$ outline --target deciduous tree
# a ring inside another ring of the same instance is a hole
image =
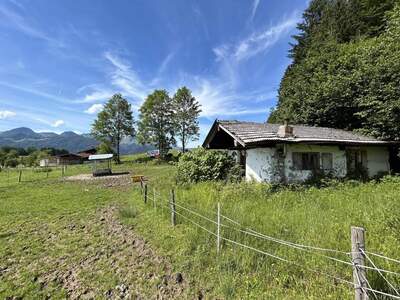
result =
[[[120,163],[120,145],[121,141],[124,137],[133,136],[135,135],[134,125],[134,121],[131,108],[131,104],[119,94],[115,94],[104,106],[103,110],[98,115],[92,126],[92,135],[99,140],[105,142],[109,142],[116,148],[117,162]]]
[[[145,101],[140,108],[140,113],[138,125],[138,134],[137,138],[140,143],[145,144],[153,144],[159,149],[160,155],[163,159],[171,147],[176,144],[174,136],[175,132],[174,131],[175,127],[173,114],[174,114],[172,102],[166,90],[155,90],[152,94],[148,95]]]
[[[199,135],[199,124],[198,119],[201,111],[199,102],[192,95],[190,90],[186,87],[181,87],[183,88],[178,89],[173,98],[173,102],[174,116],[176,128],[176,134],[180,139],[182,148],[182,152],[185,152],[186,148],[188,142],[198,139]]]

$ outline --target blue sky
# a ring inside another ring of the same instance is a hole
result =
[[[287,57],[289,43],[308,1],[304,0],[228,0],[162,0],[108,1],[0,0],[0,131],[22,126],[29,127],[37,131],[61,131],[90,132],[90,126],[101,106],[113,93],[120,92],[131,102],[136,118],[138,109],[146,96],[155,89],[167,89],[172,96],[178,87],[185,85],[190,88],[202,106],[200,143],[215,118],[265,121],[270,108],[276,104],[277,89],[284,70],[291,61]]]

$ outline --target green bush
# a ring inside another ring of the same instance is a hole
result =
[[[177,165],[177,182],[182,183],[191,183],[203,181],[220,180],[236,181],[240,179],[240,169],[233,158],[226,152],[211,150],[206,150],[202,148],[198,148],[192,151],[187,152],[181,156]]]

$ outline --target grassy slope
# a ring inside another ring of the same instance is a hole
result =
[[[98,207],[113,204],[124,207],[121,217],[163,254],[173,260],[176,271],[183,272],[186,279],[191,281],[193,295],[204,294],[208,297],[243,298],[341,299],[352,297],[352,290],[343,285],[335,285],[334,281],[325,277],[225,243],[220,256],[216,255],[215,239],[178,216],[179,225],[174,228],[170,227],[168,209],[165,204],[170,188],[174,183],[174,168],[168,165],[134,164],[128,162],[118,168],[149,176],[149,195],[154,187],[161,196],[155,209],[150,201],[145,207],[138,189],[109,189],[72,183],[63,183],[54,179],[59,176],[54,171],[53,178],[17,185],[13,180],[6,184],[4,175],[0,174],[0,266],[18,264],[19,273],[6,275],[5,280],[0,280],[0,297],[9,295],[11,291],[27,296],[50,294],[63,297],[64,293],[55,282],[42,291],[39,282],[34,280],[36,275],[57,268],[59,259],[63,259],[62,269],[80,260],[94,247],[102,247],[103,237],[94,229],[92,239],[83,238],[80,232],[68,230],[69,223],[85,225]],[[296,242],[348,251],[350,247],[349,232],[351,225],[366,226],[368,249],[384,253],[391,257],[399,257],[400,217],[398,208],[400,182],[386,182],[380,184],[342,185],[336,188],[272,192],[264,185],[253,184],[225,185],[214,183],[205,183],[177,189],[177,202],[194,207],[213,218],[217,200],[221,202],[222,212],[244,224],[269,235]],[[351,280],[351,269],[318,256],[312,255],[272,243],[244,236],[225,228],[223,235],[300,263],[306,266],[326,271],[334,275]],[[99,285],[102,289],[119,283],[116,274],[100,268],[97,273],[91,274],[81,274],[88,286]],[[385,288],[371,273],[368,277],[376,287]],[[68,168],[67,175],[82,173],[81,167]],[[398,267],[378,261],[382,267],[400,271]],[[215,231],[213,226],[196,219],[200,223]],[[51,240],[52,233],[57,233],[58,238]],[[32,174],[32,179],[36,179],[43,175]]]
[[[400,256],[399,244],[400,236],[400,212],[397,208],[400,198],[400,180],[394,180],[381,183],[351,184],[341,184],[336,187],[295,191],[284,190],[279,192],[271,192],[267,186],[260,184],[225,185],[214,183],[204,183],[177,189],[177,202],[197,209],[215,220],[216,202],[220,201],[224,214],[260,232],[294,242],[346,251],[350,251],[350,229],[351,225],[364,226],[367,230],[367,248],[372,251],[381,252],[395,258]],[[283,262],[225,243],[221,254],[217,257],[214,238],[178,216],[179,225],[175,228],[169,227],[169,215],[167,206],[163,211],[159,208],[154,209],[151,202],[145,207],[138,193],[132,205],[139,211],[137,216],[127,221],[134,224],[139,231],[174,261],[178,270],[190,275],[194,289],[211,297],[223,296],[225,298],[250,298],[337,299],[350,298],[354,295],[352,288],[338,283],[332,279]],[[321,270],[335,276],[352,281],[351,267],[336,263],[319,256],[292,249],[271,242],[263,241],[237,233],[229,229],[224,229],[222,235],[299,263],[306,267]],[[141,173],[150,174],[149,192],[154,187],[162,195],[163,207],[168,196],[168,187],[172,186],[171,168],[142,167]],[[377,274],[369,273],[369,280],[374,287],[389,291]],[[379,266],[400,272],[399,265],[391,265],[377,259]],[[215,226],[192,216],[195,220],[215,232]],[[347,255],[333,255],[338,258],[349,261]],[[400,278],[391,277],[399,286]]]
[[[110,203],[114,199],[122,202],[125,199],[123,193],[93,186],[86,186],[77,184],[54,182],[43,182],[39,185],[35,183],[27,183],[1,189],[0,210],[0,267],[9,268],[0,282],[0,297],[4,298],[11,295],[29,298],[43,298],[48,294],[56,298],[65,298],[65,293],[57,282],[52,282],[44,288],[42,282],[38,278],[57,270],[61,272],[78,263],[97,247],[102,246],[102,237],[95,234],[100,231],[95,230],[93,235],[85,233],[85,228],[96,209]],[[116,282],[115,276],[108,271],[104,270],[103,278],[91,278],[92,284],[88,283],[87,287],[95,284],[97,279],[101,282],[107,279],[109,287]],[[82,278],[93,275],[82,272]]]

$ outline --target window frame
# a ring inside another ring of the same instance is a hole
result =
[[[295,170],[300,171],[320,171],[318,170],[331,171],[333,168],[333,152],[319,152],[313,151],[305,152],[297,151],[292,153],[292,165]],[[328,158],[328,164],[330,168],[324,168],[324,161],[323,157]]]

